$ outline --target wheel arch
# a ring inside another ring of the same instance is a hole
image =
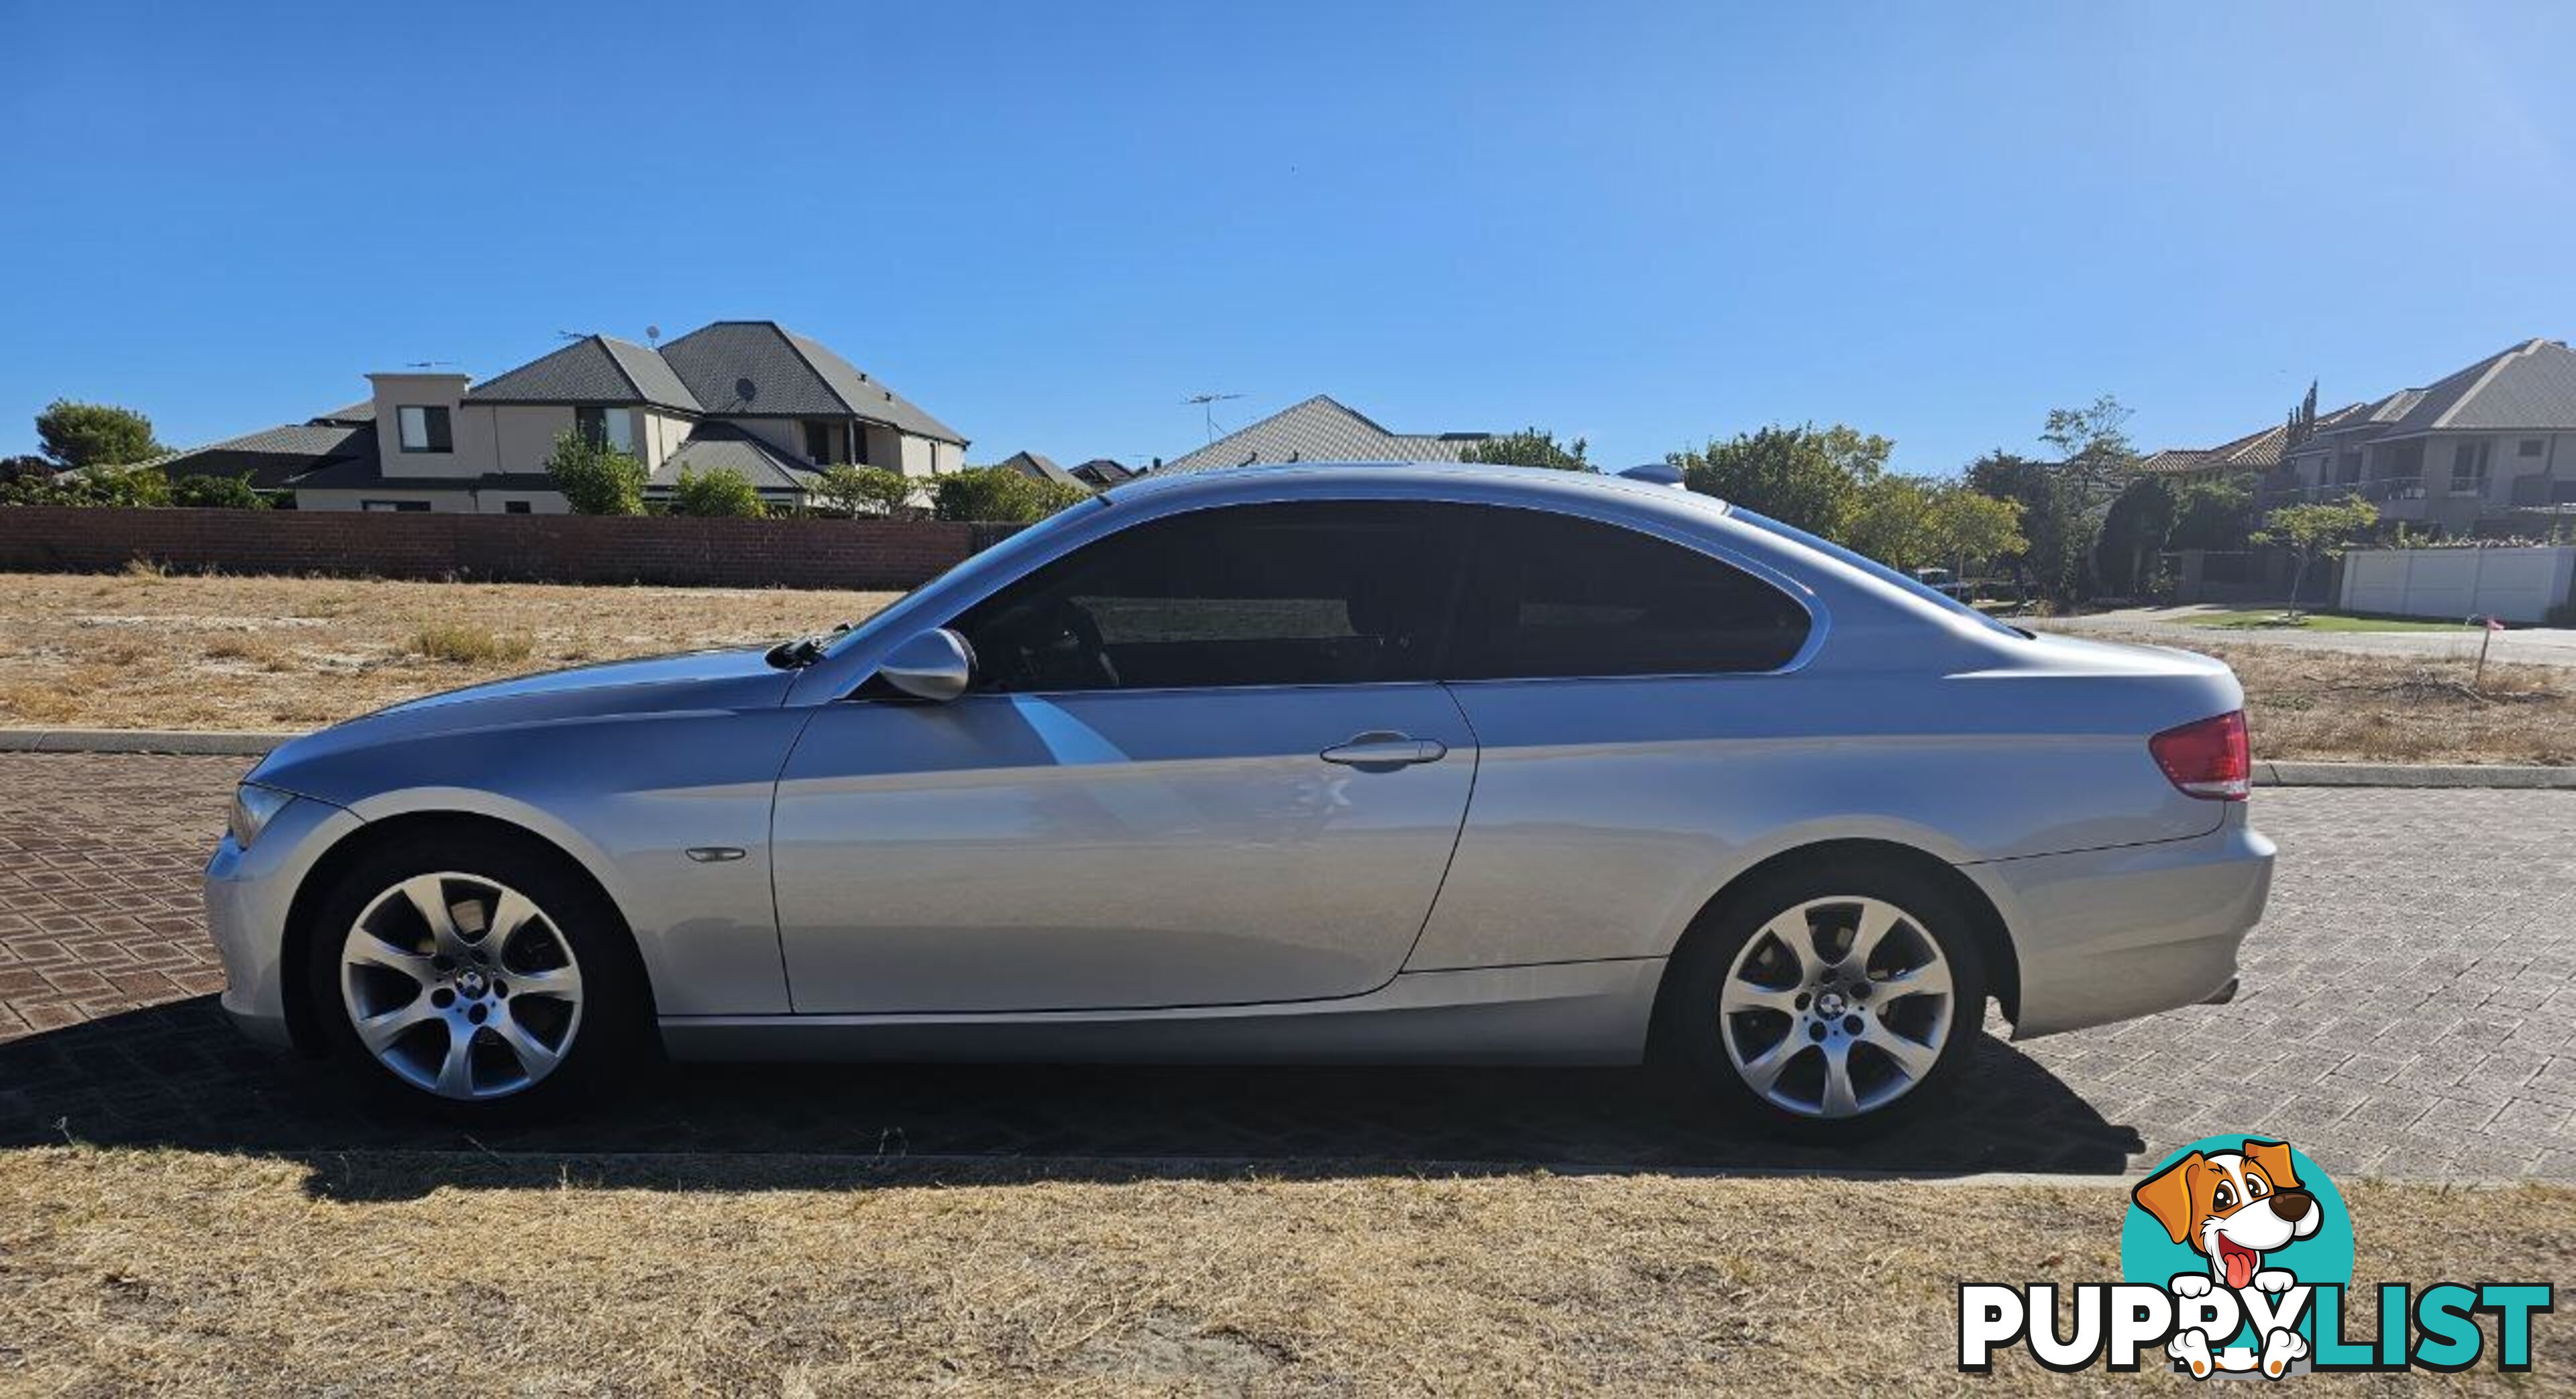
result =
[[[412,842],[471,836],[508,841],[543,855],[580,882],[615,915],[615,943],[630,960],[629,971],[645,999],[645,1014],[652,1015],[653,988],[628,916],[606,886],[580,858],[540,832],[494,815],[452,810],[418,810],[365,822],[339,839],[309,866],[289,903],[281,944],[282,986],[286,1019],[291,1039],[305,1053],[319,1053],[326,1043],[304,974],[321,908],[339,882],[361,861],[382,850]]]
[[[1867,864],[1907,869],[1947,891],[1965,912],[1987,971],[1989,993],[2000,1002],[2008,1019],[2019,1019],[2020,966],[2007,923],[1988,893],[1957,866],[1917,846],[1880,838],[1840,838],[1800,844],[1774,853],[1738,871],[1702,903],[1671,952],[1655,1005],[1653,1025],[1661,1028],[1668,1013],[1667,999],[1673,984],[1672,969],[1682,961],[1681,953],[1696,939],[1713,935],[1728,904],[1758,883],[1786,871]]]

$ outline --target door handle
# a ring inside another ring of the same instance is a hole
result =
[[[1346,742],[1326,749],[1319,755],[1324,761],[1371,770],[1389,770],[1408,765],[1433,762],[1445,756],[1448,748],[1438,741],[1417,739],[1391,731],[1373,731],[1358,735]]]

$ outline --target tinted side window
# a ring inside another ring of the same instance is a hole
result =
[[[1461,679],[1619,676],[1750,672],[1777,669],[1793,658],[1805,641],[1811,621],[1802,607],[1775,586],[1705,554],[1623,527],[1536,510],[1487,509],[1478,530],[1477,556],[1459,619],[1448,676]]]
[[[952,623],[974,646],[981,689],[1017,692],[1303,684],[1347,684],[1431,679],[1463,552],[1451,508],[1404,502],[1332,502],[1226,507],[1185,513],[1133,526],[1082,548],[980,603]]]

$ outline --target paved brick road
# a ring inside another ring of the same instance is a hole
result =
[[[2195,1136],[2239,1127],[2284,1133],[2339,1174],[2576,1177],[2576,793],[2270,789],[2258,795],[2257,818],[2284,846],[2272,917],[2247,950],[2247,992],[2235,1003],[2017,1046],[1987,1042],[1953,1110],[1848,1156],[1737,1139],[1635,1072],[849,1067],[675,1070],[573,1125],[483,1131],[479,1145],[550,1150],[720,1150],[1572,1162],[1619,1166],[1738,1165],[2120,1172]],[[363,1145],[463,1146],[456,1131],[355,1103],[325,1071],[237,1042],[205,996],[219,980],[196,912],[195,873],[242,760],[0,754],[0,1144],[73,1138],[316,1153]]]

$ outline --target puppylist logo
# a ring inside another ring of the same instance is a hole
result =
[[[2052,1284],[1963,1283],[1959,1291],[1958,1362],[1962,1372],[1988,1372],[1996,1351],[2022,1344],[2046,1369],[2134,1371],[2155,1362],[2202,1381],[2218,1375],[2280,1377],[2309,1372],[2461,1371],[2479,1363],[2486,1345],[2475,1314],[2495,1317],[2497,1369],[2510,1372],[2530,1369],[2532,1318],[2553,1308],[2550,1284],[2381,1283],[2376,1331],[2358,1340],[2347,1334],[2347,1297],[2354,1265],[2353,1226],[2340,1193],[2316,1163],[2284,1142],[2233,1135],[2204,1139],[2169,1158],[2133,1190],[2122,1233],[2122,1282],[2073,1286],[2070,1317],[2060,1326],[2060,1289]]]

